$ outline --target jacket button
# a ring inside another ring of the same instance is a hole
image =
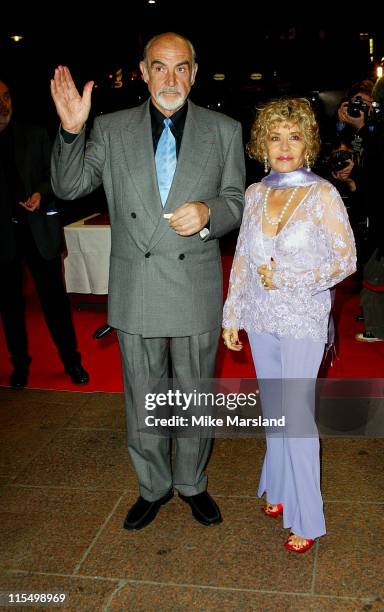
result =
[[[183,253],[179,255],[179,259],[182,260],[186,257],[185,256]]]
[[[150,254],[152,253],[148,252],[146,254],[145,252],[145,257],[148,258],[152,255]]]
[[[135,212],[132,212],[131,215],[132,218],[136,218],[136,216],[137,216]]]

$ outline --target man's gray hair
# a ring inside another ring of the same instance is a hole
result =
[[[155,42],[163,37],[168,36],[174,36],[182,40],[189,46],[191,53],[192,61],[192,65],[194,65],[196,61],[196,54],[195,49],[191,41],[182,35],[172,32],[169,32],[156,35],[149,40],[145,46],[144,51],[144,55],[143,60],[148,68],[147,60],[148,54],[150,48]]]

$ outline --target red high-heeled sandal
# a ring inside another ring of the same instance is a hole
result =
[[[262,507],[261,508],[261,512],[262,512],[267,516],[275,518],[282,514],[283,510],[283,504],[277,504],[275,510],[270,510],[267,506],[274,505],[276,504],[268,504]]]
[[[287,540],[284,544],[284,546],[287,550],[300,553],[303,553],[309,550],[313,545],[315,541],[314,539],[305,539],[305,544],[301,546],[294,545],[290,540],[292,536],[296,535],[292,533],[291,532]]]

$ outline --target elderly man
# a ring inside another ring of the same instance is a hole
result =
[[[124,527],[129,530],[143,528],[154,519],[161,506],[171,499],[175,487],[180,498],[191,506],[193,516],[205,526],[222,521],[219,509],[207,492],[207,478],[204,472],[210,449],[210,441],[199,434],[175,438],[175,463],[171,469],[169,439],[140,430],[139,424],[143,413],[142,392],[150,388],[150,381],[167,378],[169,355],[172,361],[173,377],[179,387],[184,388],[193,380],[213,377],[221,321],[222,301],[221,265],[218,238],[238,226],[242,216],[245,173],[240,124],[228,117],[197,106],[187,99],[197,73],[194,49],[190,41],[174,33],[165,33],[154,37],[147,45],[140,67],[151,97],[141,106],[96,118],[88,143],[83,128],[90,110],[92,82],[88,82],[79,96],[67,67],[58,67],[51,83],[52,95],[62,124],[53,151],[53,185],[58,197],[72,199],[84,195],[103,183],[109,205],[112,239],[109,288],[109,324],[118,330],[124,373],[129,452],[139,480],[140,496],[126,517]]]

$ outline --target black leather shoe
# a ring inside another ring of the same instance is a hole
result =
[[[179,493],[179,497],[185,502],[189,504],[192,510],[192,513],[195,519],[204,525],[210,525],[217,524],[222,522],[222,518],[219,507],[207,491],[201,493],[193,496],[185,496]]]
[[[29,368],[28,366],[15,366],[9,380],[11,388],[15,390],[22,390],[26,386],[28,382]]]
[[[80,363],[79,365],[69,366],[65,368],[65,373],[69,375],[73,383],[73,384],[82,385],[89,383],[89,375]]]
[[[162,505],[164,505],[173,498],[173,492],[171,489],[166,495],[153,502],[148,501],[140,496],[128,512],[124,522],[123,527],[128,530],[139,530],[145,527],[152,522],[158,513]]]

